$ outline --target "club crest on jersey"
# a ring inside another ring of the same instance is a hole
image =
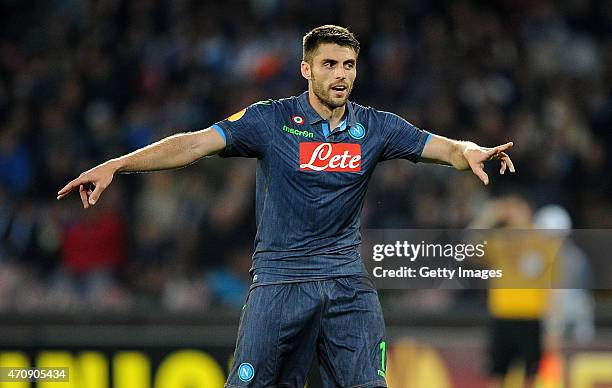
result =
[[[248,382],[252,380],[254,376],[255,372],[253,366],[249,363],[241,363],[238,369],[238,376],[240,380],[244,382]]]
[[[294,116],[293,115],[292,120],[293,122],[298,125],[302,125],[304,122],[304,118],[298,115]]]
[[[342,172],[357,172],[361,171],[361,163],[362,157],[360,144],[348,143],[330,143],[308,142],[300,142],[300,171],[307,171]]]
[[[359,140],[364,138],[366,133],[365,127],[360,123],[356,123],[356,125],[351,127],[350,127],[348,131],[350,136],[354,139]]]

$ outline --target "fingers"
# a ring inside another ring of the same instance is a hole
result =
[[[509,149],[513,146],[513,142],[509,142],[492,148],[490,148],[486,153],[488,158],[490,158],[503,152]]]
[[[87,197],[87,193],[84,186],[80,184],[79,189],[79,193],[83,206],[85,209],[89,208],[88,198]]]
[[[504,159],[501,160],[500,174],[503,175],[504,175],[505,171],[506,171],[507,165]]]
[[[489,177],[488,176],[484,170],[484,165],[483,163],[479,163],[477,164],[471,164],[470,167],[471,167],[474,174],[486,185],[488,185],[489,181]]]
[[[498,159],[502,162],[501,163],[500,173],[502,176],[505,172],[508,168],[512,173],[516,172],[512,161],[508,155],[504,152],[501,152],[494,157]]]
[[[503,153],[502,154],[502,159],[508,166],[509,170],[511,173],[515,173],[516,171],[513,163],[511,159],[507,154]]]
[[[96,203],[101,193],[105,189],[101,186],[96,186],[92,192],[91,187],[94,185],[88,184],[90,185],[79,184],[79,193],[82,204],[85,209],[87,209],[92,206]],[[68,192],[64,193],[62,197],[70,193]]]
[[[79,177],[70,182],[63,188],[58,192],[57,199],[59,200],[63,198],[69,194],[69,193],[78,188],[79,195],[83,206],[86,209],[95,204],[104,188],[100,185],[95,185],[90,179],[86,179],[82,177]],[[96,188],[92,191],[93,186]]]
[[[493,148],[495,149],[497,154],[498,153],[504,152],[509,149],[513,146],[513,142],[509,142],[502,145]]]
[[[513,163],[511,159],[503,150],[507,149],[513,146],[512,141],[503,145],[490,149],[487,153],[487,160],[495,159],[499,159],[501,161],[500,170],[500,174],[504,175],[507,169],[512,173],[516,171]]]
[[[95,204],[98,200],[101,194],[104,190],[105,188],[101,185],[97,185],[94,190],[89,196],[89,205],[95,205]]]
[[[86,183],[81,180],[81,178],[76,178],[70,182],[59,191],[58,192],[57,199],[59,200],[66,196],[67,195],[72,191],[84,183]]]

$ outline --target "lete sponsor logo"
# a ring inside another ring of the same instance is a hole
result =
[[[305,171],[357,172],[361,171],[361,147],[359,144],[343,143],[329,143],[307,142],[302,142],[300,145],[300,170]]]

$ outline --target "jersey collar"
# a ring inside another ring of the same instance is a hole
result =
[[[298,102],[307,120],[310,125],[316,124],[324,120],[314,109],[310,104],[308,98],[308,90],[298,97]],[[346,122],[346,127],[339,129],[342,130],[347,129],[351,127],[355,126],[356,123],[353,105],[349,100],[346,104],[347,109]]]

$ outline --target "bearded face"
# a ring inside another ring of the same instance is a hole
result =
[[[309,62],[303,62],[302,67],[302,74],[310,81],[312,90],[317,99],[330,109],[338,108],[344,105],[348,99],[352,90],[356,76],[356,68],[357,54],[352,48],[331,43],[326,43],[319,46]]]

